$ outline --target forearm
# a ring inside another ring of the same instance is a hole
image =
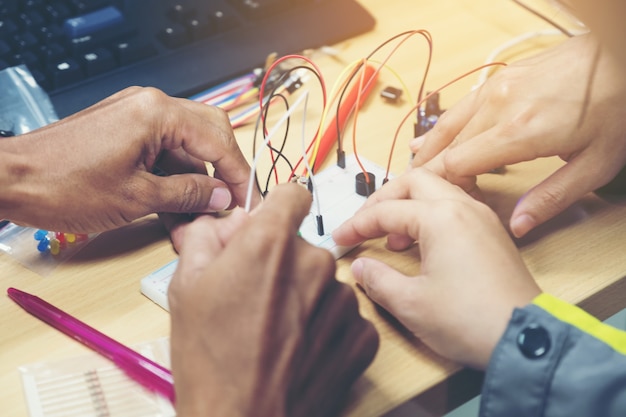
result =
[[[622,416],[626,407],[626,334],[602,323],[576,307],[544,294],[537,298],[535,303],[515,312],[504,335],[491,358],[482,393],[480,417],[494,417],[498,416],[517,417],[536,416],[555,417],[579,415],[583,416]],[[520,334],[527,333],[532,325],[546,330],[544,338],[539,330],[535,334],[535,354],[525,353],[520,346],[530,344],[520,342]]]

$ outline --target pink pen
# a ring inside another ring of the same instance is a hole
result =
[[[8,288],[7,292],[10,298],[31,314],[55,328],[111,360],[129,376],[145,387],[166,397],[173,403],[175,398],[173,379],[171,372],[167,369],[82,322],[38,297],[14,288]]]

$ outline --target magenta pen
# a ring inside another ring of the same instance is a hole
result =
[[[164,396],[174,403],[175,396],[173,378],[170,370],[145,357],[102,333],[68,314],[38,297],[14,288],[8,288],[7,292],[9,297],[29,313],[109,359],[113,362],[129,376],[148,389]]]

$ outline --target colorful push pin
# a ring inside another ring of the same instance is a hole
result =
[[[50,240],[49,247],[50,253],[53,255],[57,255],[60,253],[61,245],[59,240],[55,238],[54,238]]]
[[[48,236],[48,231],[40,229],[34,233],[34,236],[35,240],[40,241]]]
[[[66,243],[66,241],[65,234],[61,232],[55,232],[55,238],[59,241],[60,247],[65,247]]]
[[[76,240],[76,235],[72,233],[66,233],[65,236],[67,242],[70,243],[74,243]]]
[[[37,246],[37,250],[42,253],[48,252],[50,240],[47,236],[40,240]]]

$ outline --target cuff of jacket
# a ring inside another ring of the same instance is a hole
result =
[[[511,417],[542,416],[545,408],[546,397],[563,348],[568,337],[569,327],[538,306],[531,304],[522,309],[515,309],[508,326],[493,353],[487,369],[481,400],[481,417],[496,417],[504,416]]]

